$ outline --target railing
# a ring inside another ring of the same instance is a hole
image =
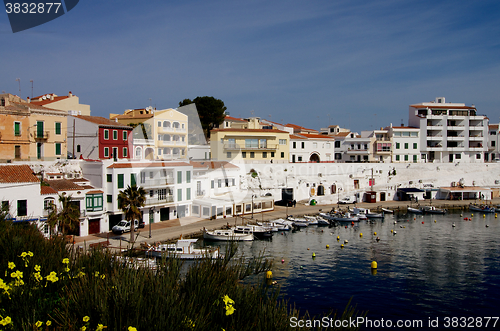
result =
[[[277,144],[267,144],[264,146],[242,146],[235,144],[224,144],[224,149],[227,150],[277,150],[279,145]]]
[[[136,145],[145,145],[154,146],[155,144],[155,140],[151,139],[140,139],[134,138],[133,140],[133,144]]]
[[[197,197],[204,196],[205,196],[205,192],[206,194],[205,190],[200,190],[202,191],[197,191],[196,194]]]
[[[165,203],[170,203],[174,202],[174,197],[171,195],[167,195],[165,198],[161,199],[157,197],[147,197],[146,200],[145,205],[147,206],[160,204]]]
[[[158,127],[158,131],[161,132],[167,132],[171,133],[172,132],[176,132],[185,133],[186,131],[187,130],[182,128],[166,127]]]
[[[156,179],[148,179],[142,180],[139,184],[140,186],[145,187],[150,187],[165,186],[174,185],[174,178],[172,177],[164,177],[166,178]]]
[[[42,132],[36,131],[35,135],[35,139],[48,139],[49,135],[49,131],[44,131]]]

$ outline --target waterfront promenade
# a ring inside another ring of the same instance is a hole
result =
[[[252,220],[251,215],[247,215],[243,218],[239,216],[211,220],[194,217],[189,217],[177,219],[151,224],[151,238],[149,237],[150,231],[149,223],[138,231],[135,247],[139,247],[140,243],[148,243],[163,242],[180,238],[181,234],[184,238],[200,236],[203,228],[211,230],[221,228],[228,224],[231,225],[246,223],[254,221],[264,221],[284,218],[288,215],[300,216],[317,214],[321,211],[330,211],[333,207],[338,208],[337,204],[313,206],[297,203],[296,207],[289,207],[275,206],[275,210],[263,213],[255,213]],[[116,235],[111,232],[82,237],[75,237],[75,246],[79,246],[86,249],[99,243],[104,243],[109,241],[109,247],[116,249],[127,249],[130,233],[125,233],[121,235]],[[401,213],[406,213],[406,208],[410,205],[410,201],[384,201],[386,202],[366,203],[356,203],[357,207],[369,208],[375,210],[380,207],[394,210]],[[426,200],[419,202],[420,206],[431,204],[439,208],[454,209],[463,209],[468,210],[467,206],[475,200],[466,200],[462,201],[458,200]],[[493,205],[500,204],[500,198],[495,198],[486,202]],[[355,205],[340,205],[341,209],[351,208]],[[413,203],[414,208],[417,205]]]

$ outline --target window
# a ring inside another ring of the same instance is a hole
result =
[[[88,194],[90,195],[86,195],[86,210],[89,211],[99,211],[103,210],[103,195],[101,194]]]
[[[286,145],[287,144],[287,140],[285,139],[279,139],[279,145]]]
[[[335,160],[341,160],[342,158],[342,153],[335,153],[335,157],[334,155]]]
[[[137,174],[133,173],[131,173],[130,176],[130,186],[136,186],[137,184]]]
[[[112,203],[112,195],[107,195],[107,201],[108,203]]]
[[[242,158],[246,158],[246,152],[242,152]]]
[[[298,156],[298,162],[301,162],[302,160],[302,156]]]
[[[267,140],[265,139],[260,139],[259,142],[259,148],[267,148]]]
[[[476,159],[481,159],[481,154],[476,154]]]
[[[14,135],[17,136],[21,136],[21,122],[14,122]]]
[[[295,150],[296,147],[296,142],[293,142],[292,145]]]
[[[495,143],[497,143],[495,141],[491,141],[491,146],[494,147],[495,147]]]
[[[285,153],[283,152],[281,152],[281,158],[284,158],[285,157]]]
[[[105,147],[104,150],[104,157],[109,157],[109,147]]]
[[[127,139],[127,131],[124,130],[123,133],[123,140],[126,141]]]
[[[116,160],[118,157],[118,149],[117,147],[113,147],[112,150],[113,150],[113,154],[112,157]]]
[[[186,200],[190,200],[191,198],[191,188],[187,188],[186,191]]]
[[[81,145],[77,145],[76,148],[77,153],[80,153],[81,151]]]
[[[411,132],[411,137],[418,137],[418,132]]]
[[[55,154],[57,155],[61,155],[61,143],[56,143],[55,146]]]
[[[146,173],[144,172],[140,172],[140,182],[141,184],[145,184],[146,180]]]
[[[61,135],[61,122],[55,122],[55,134],[57,135]]]
[[[112,182],[112,174],[107,174],[107,182],[110,182],[108,183]]]
[[[178,171],[177,174],[177,183],[180,184],[182,183],[182,171]]]
[[[250,152],[250,158],[254,158],[255,156],[255,152]]]
[[[341,146],[341,141],[335,141],[335,148],[340,148]]]
[[[455,159],[461,159],[461,154],[455,154]]]
[[[123,156],[124,158],[128,157],[128,151],[127,147],[124,147],[123,150]]]
[[[21,159],[21,146],[19,145],[15,145],[15,159]]]
[[[43,138],[44,136],[44,122],[42,121],[37,121],[37,138]]]
[[[17,200],[17,216],[27,216],[27,200]]]
[[[5,212],[9,212],[10,210],[10,205],[9,201],[2,201],[2,211]]]
[[[413,155],[413,161],[415,164],[418,160],[418,156],[417,155]]]
[[[182,189],[178,189],[177,192],[178,197],[177,201],[182,201]]]
[[[236,148],[236,140],[232,138],[230,139],[228,139],[227,142],[227,148]]]
[[[186,183],[190,183],[191,181],[191,173],[190,171],[186,171]]]
[[[215,182],[213,179],[211,182],[211,187],[213,190],[215,186]]]
[[[258,141],[259,143],[258,139],[245,139],[245,147],[248,148],[258,148]]]
[[[404,144],[404,149],[408,149],[409,144],[407,143]]]
[[[109,139],[109,130],[105,129],[104,132],[104,139],[107,140]]]
[[[275,154],[274,152],[271,152],[271,158],[274,158]]]
[[[413,149],[417,149],[417,143],[413,143]]]
[[[113,140],[117,140],[118,138],[118,131],[117,130],[113,130]]]
[[[221,188],[222,186],[222,180],[220,179],[218,179],[218,187]]]
[[[408,155],[404,155],[404,161],[408,161]]]
[[[231,158],[231,152],[227,152],[227,158]]]
[[[262,154],[262,158],[267,158],[267,152],[263,152]]]
[[[396,155],[395,158],[396,161],[400,161],[400,155]]]
[[[301,142],[301,148],[304,149],[305,147],[305,142]]]
[[[124,174],[118,174],[117,178],[118,180],[118,188],[121,189],[119,188],[124,188]]]

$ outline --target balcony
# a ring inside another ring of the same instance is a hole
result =
[[[178,127],[165,127],[161,126],[163,127],[158,127],[158,133],[186,133],[186,129],[184,128],[185,129]]]
[[[47,140],[49,137],[49,131],[36,131],[35,134],[35,139],[38,140]]]
[[[428,133],[426,138],[427,138],[428,141],[441,141],[443,139],[442,134],[433,134],[435,135]]]
[[[447,139],[449,141],[461,141],[465,139],[466,138],[462,135],[457,135],[459,136],[448,136]]]
[[[153,146],[155,145],[155,141],[152,139],[140,139],[134,138],[133,140],[133,144],[136,145],[149,146]]]
[[[169,140],[171,141],[160,140],[159,143],[159,145],[163,147],[180,146],[187,146],[187,142],[178,140],[180,141]]]
[[[250,151],[254,151],[258,150],[260,151],[273,150],[277,150],[279,145],[277,144],[267,144],[260,146],[240,146],[236,144],[224,144],[224,150],[237,150]]]
[[[199,197],[205,196],[206,193],[205,190],[200,190],[202,191],[196,191],[196,196]]]
[[[164,177],[166,178],[156,179],[148,179],[142,180],[140,184],[138,184],[144,188],[161,187],[174,185],[174,178],[172,177]]]
[[[347,151],[347,154],[365,155],[366,153],[366,155],[370,154],[370,153],[369,149],[350,149],[350,147]]]
[[[147,197],[146,199],[145,206],[157,205],[169,203],[173,203],[174,201],[174,197],[171,195],[167,195],[167,196],[161,199],[157,197]]]

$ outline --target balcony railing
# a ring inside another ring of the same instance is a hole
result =
[[[35,134],[35,139],[48,139],[49,135],[49,131],[41,131],[43,132],[36,131]]]
[[[152,139],[140,139],[134,138],[133,140],[133,144],[136,145],[140,145],[153,146],[155,145],[155,141]]]
[[[175,132],[184,133],[186,132],[186,129],[181,128],[169,127],[158,127],[158,132],[171,133]]]
[[[174,201],[174,197],[171,195],[167,195],[167,196],[161,199],[157,197],[147,197],[146,200],[145,204],[146,206],[162,204],[167,203],[173,203]]]
[[[142,180],[139,184],[140,186],[145,187],[145,188],[150,187],[167,186],[174,185],[174,178],[172,177],[164,177],[166,178],[156,179],[148,179]]]
[[[277,150],[279,145],[277,144],[268,144],[261,146],[242,146],[235,144],[224,144],[224,149],[227,150],[273,150]]]

